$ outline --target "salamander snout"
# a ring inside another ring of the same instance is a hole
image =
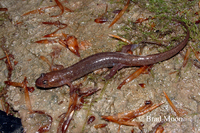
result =
[[[44,73],[42,73],[40,77],[37,79],[35,83],[37,87],[48,88],[48,81]]]
[[[45,75],[43,72],[40,77],[44,77]]]

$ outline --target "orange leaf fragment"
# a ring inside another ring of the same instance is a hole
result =
[[[66,47],[68,47],[68,49],[76,55],[80,57],[79,48],[77,38],[73,36],[67,36],[67,38],[65,39],[60,39],[59,42],[60,44]]]
[[[192,46],[191,44],[190,46],[192,49],[195,55],[195,56],[198,60],[199,62],[200,60],[200,52],[195,50]]]
[[[150,101],[145,101],[145,105],[141,107],[138,109],[130,111],[123,112],[110,116],[102,116],[102,118],[112,122],[116,123],[120,125],[135,126],[136,126],[140,129],[143,129],[141,128],[145,125],[141,122],[131,121],[133,119],[137,117],[145,114],[149,112],[150,112],[156,108],[160,106],[165,103],[161,103],[153,105],[152,101],[148,100]]]
[[[129,5],[130,1],[131,0],[128,0],[126,4],[122,10],[120,12],[114,19],[109,26],[109,28],[118,21],[127,9]]]
[[[28,78],[24,77],[24,81],[22,83],[7,81],[5,81],[5,84],[17,87],[20,87],[24,89],[25,95],[25,100],[27,109],[31,112],[33,112],[30,99],[27,85],[28,81],[27,83],[27,79]]]
[[[146,70],[149,66],[145,66],[141,67],[136,71],[124,80],[117,88],[117,89],[121,89],[122,86],[127,83],[131,81],[135,78],[137,77]]]
[[[185,67],[188,61],[191,50],[192,49],[188,48],[185,55],[183,63],[183,65],[181,66]]]
[[[182,110],[183,109],[177,109],[170,99],[169,98],[167,94],[163,91],[164,95],[165,95],[166,99],[174,111],[175,111],[176,115],[180,117],[186,114],[187,114],[187,112]]]
[[[55,0],[56,3],[59,8],[60,8],[61,12],[60,14],[51,16],[52,17],[56,17],[60,16],[64,13],[64,9],[65,10],[63,5],[57,0]]]
[[[106,124],[99,124],[94,126],[96,129],[105,127],[106,126],[108,125]]]

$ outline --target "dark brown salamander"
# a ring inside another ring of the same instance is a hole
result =
[[[144,56],[131,55],[127,53],[117,52],[104,52],[95,54],[88,57],[71,66],[66,68],[62,70],[54,71],[45,74],[43,73],[36,81],[36,86],[38,87],[45,88],[49,88],[62,86],[67,84],[67,85],[71,86],[71,83],[75,80],[93,71],[101,68],[112,67],[117,65],[116,69],[118,69],[125,66],[143,66],[157,63],[163,61],[172,57],[178,53],[184,48],[188,41],[190,36],[190,33],[188,28],[186,24],[183,22],[177,21],[185,27],[186,31],[186,35],[185,39],[176,46],[170,50],[162,53],[155,54]]]

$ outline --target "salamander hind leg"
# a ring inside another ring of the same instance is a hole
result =
[[[116,65],[110,70],[109,74],[104,77],[105,80],[107,80],[113,77],[116,73],[116,72],[125,66],[126,65],[120,63]]]

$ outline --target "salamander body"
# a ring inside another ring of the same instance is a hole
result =
[[[80,61],[73,65],[62,70],[54,71],[48,73],[42,74],[41,75],[36,81],[36,86],[38,87],[45,88],[49,88],[62,86],[66,84],[70,86],[73,81],[77,79],[82,77],[87,74],[101,68],[112,67],[118,64],[122,64],[124,66],[142,66],[154,64],[168,59],[172,57],[181,51],[186,45],[189,39],[190,35],[189,29],[188,29],[187,25],[183,22],[177,21],[185,27],[186,31],[186,35],[185,39],[176,46],[170,50],[162,53],[154,54],[145,56],[141,56],[131,55],[127,53],[117,52],[104,52],[95,54],[88,57]]]

